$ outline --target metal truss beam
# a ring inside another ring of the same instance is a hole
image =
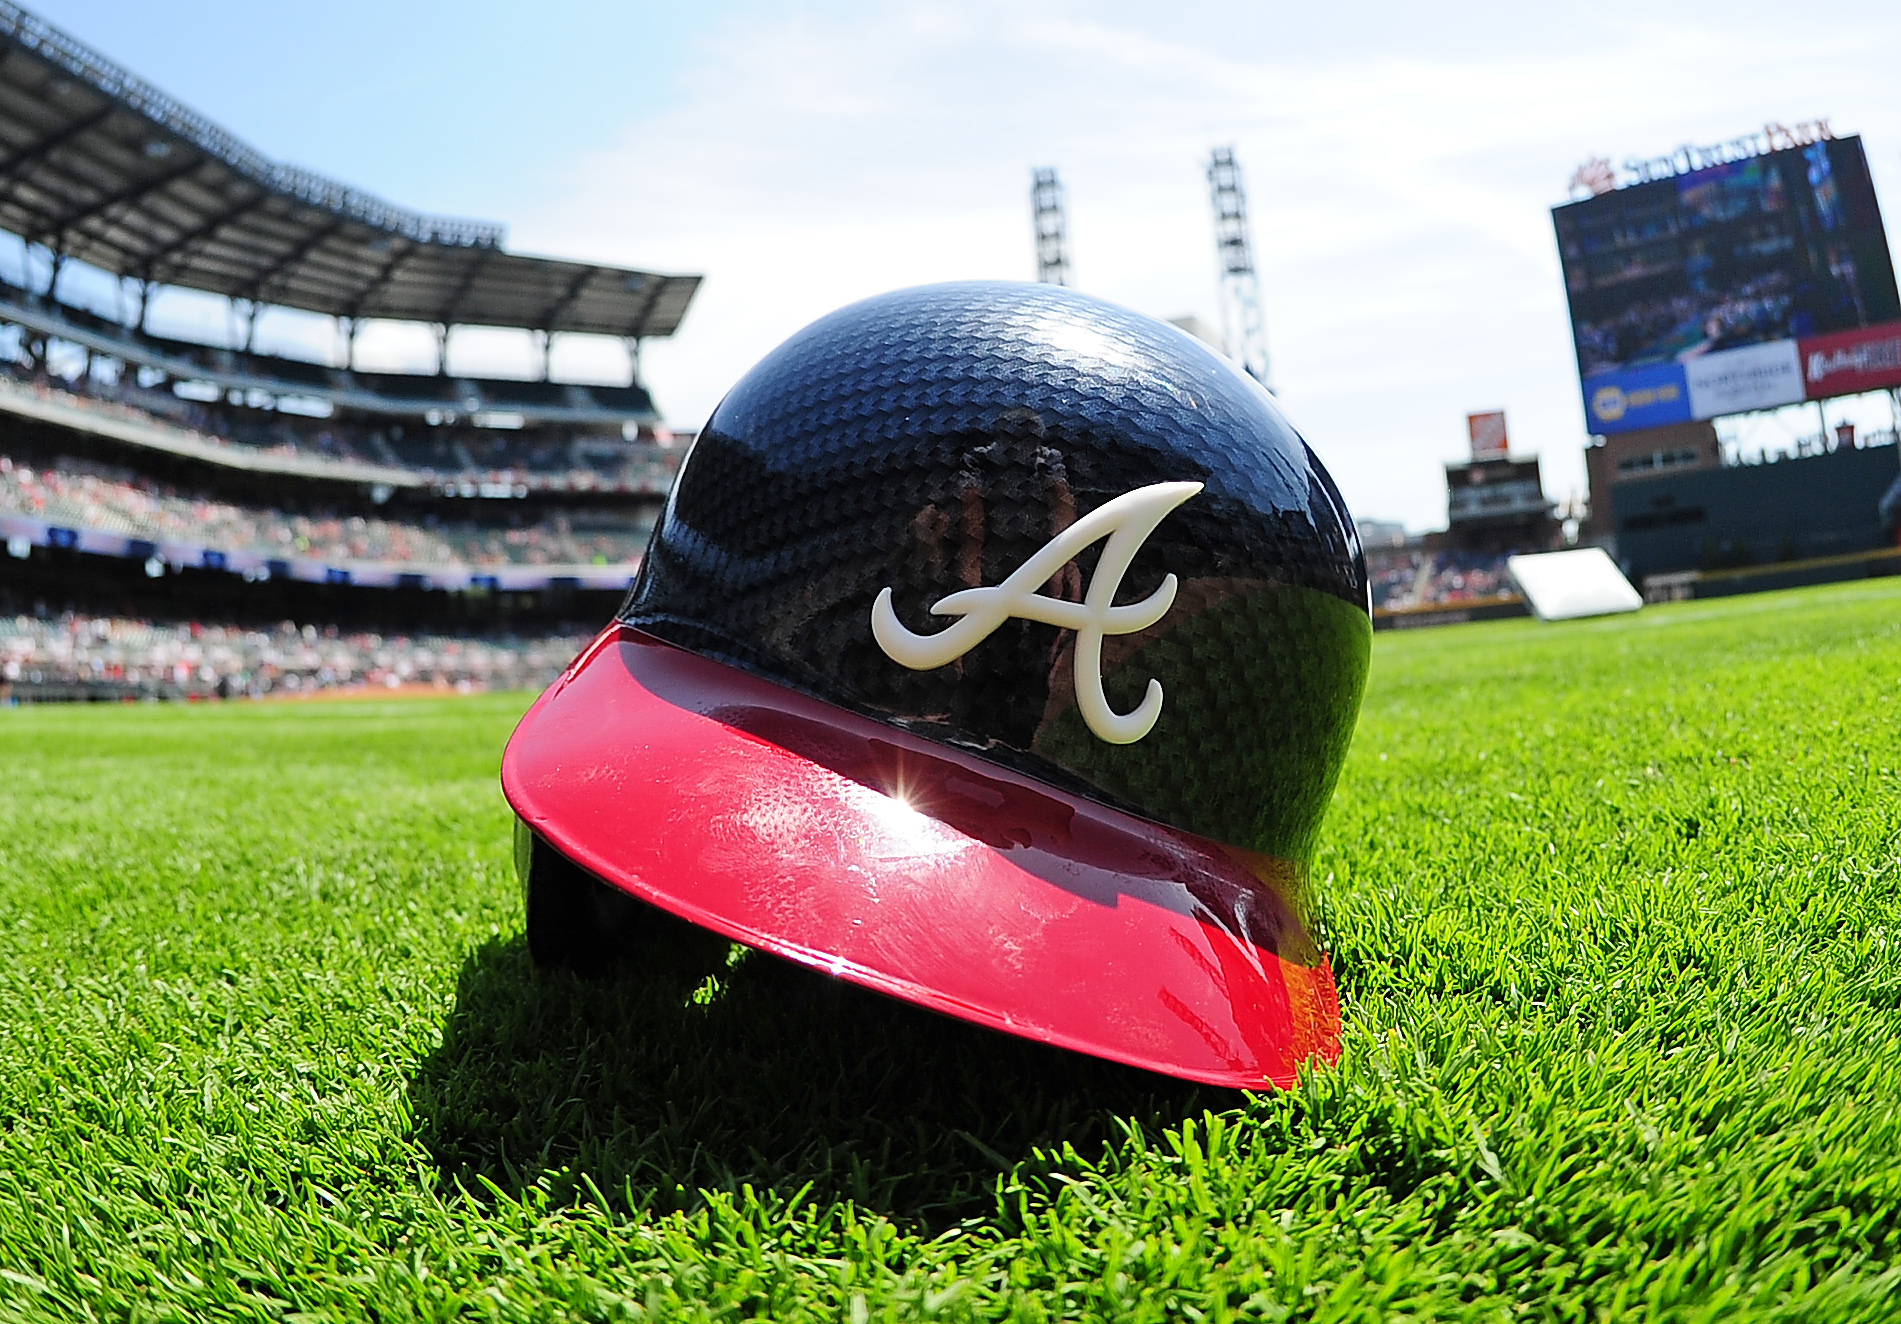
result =
[[[460,279],[443,304],[441,312],[434,320],[446,325],[455,325],[464,300],[492,256],[499,252],[498,248],[486,247],[476,249]]]
[[[141,257],[145,275],[162,283],[170,283],[173,272],[159,273],[159,264],[167,262],[193,245],[214,237],[216,233],[264,203],[271,195],[269,191],[252,185],[253,194],[244,201],[227,207],[215,213],[195,227],[153,252]]]
[[[67,142],[83,134],[111,117],[115,109],[114,105],[108,105],[90,115],[74,121],[32,143],[0,161],[0,187],[10,192],[20,171],[38,161]]]
[[[1032,192],[1033,221],[1039,282],[1067,286],[1069,278],[1069,265],[1066,248],[1066,219],[1063,190],[1054,167],[1034,169]]]
[[[41,237],[55,236],[74,228],[90,231],[95,220],[115,207],[135,202],[198,170],[203,164],[202,158],[194,157],[168,171],[136,181],[98,200],[49,218],[36,226],[36,234]]]
[[[412,254],[414,246],[406,241],[398,241],[393,245],[391,253],[372,278],[355,297],[351,309],[345,316],[353,324],[363,316],[363,309],[393,278],[400,265]]]
[[[631,328],[626,334],[636,338],[643,336],[648,322],[670,282],[667,277],[656,275],[645,276],[646,285],[643,300]]]
[[[1212,151],[1207,171],[1216,235],[1217,255],[1221,273],[1223,329],[1229,353],[1236,363],[1265,387],[1269,380],[1269,363],[1257,273],[1254,265],[1241,172],[1232,148],[1217,148]]]
[[[566,290],[547,310],[538,320],[538,326],[553,327],[577,301],[596,272],[593,267],[584,267],[570,283]]]
[[[338,216],[325,226],[319,226],[257,276],[245,297],[260,302],[274,302],[273,296],[279,292],[271,286],[282,277],[287,285],[289,273],[321,244],[344,228],[346,221]]]

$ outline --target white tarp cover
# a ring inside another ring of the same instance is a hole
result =
[[[1634,611],[1643,605],[1641,596],[1601,548],[1584,548],[1567,551],[1509,557],[1507,565],[1509,574],[1539,619],[1547,621]]]

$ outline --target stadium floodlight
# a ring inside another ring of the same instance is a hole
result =
[[[608,962],[660,919],[640,901],[739,941],[895,997],[1002,1031],[1193,1080],[1235,1087],[1291,1086],[1302,1063],[1337,1058],[1341,1023],[1331,969],[1309,929],[1309,861],[1358,711],[1372,643],[1366,579],[1339,491],[1273,401],[1224,358],[1177,329],[1054,285],[967,283],[900,291],[846,307],[800,332],[754,367],[719,404],[686,462],[624,610],[522,720],[502,761],[536,960],[587,968]]]
[[[1212,150],[1207,170],[1216,234],[1225,340],[1238,365],[1265,388],[1270,386],[1268,353],[1258,277],[1252,255],[1251,236],[1241,170],[1232,147]]]
[[[1069,276],[1066,237],[1066,218],[1063,189],[1055,167],[1044,167],[1033,170],[1032,203],[1033,223],[1039,282],[1068,286]]]
[[[1549,621],[1636,611],[1644,601],[1607,554],[1600,548],[1591,547],[1557,552],[1511,556],[1507,561],[1507,571],[1539,619]]]

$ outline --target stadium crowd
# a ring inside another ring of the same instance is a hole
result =
[[[1490,600],[1515,596],[1516,592],[1507,572],[1505,556],[1459,551],[1428,551],[1416,548],[1369,549],[1367,561],[1373,604],[1376,609],[1398,610]]]
[[[1794,302],[1792,282],[1786,272],[1773,272],[1724,292],[1682,293],[1634,302],[1610,319],[1596,321],[1576,320],[1575,333],[1583,376],[1615,370],[1637,362],[1674,358],[1692,350],[1713,350],[1753,341],[1767,334],[1784,334]]]
[[[296,454],[415,470],[446,480],[563,482],[578,487],[621,486],[636,491],[666,491],[683,452],[627,443],[618,437],[575,436],[560,428],[507,430],[445,426],[425,421],[366,423],[339,416],[315,418],[272,409],[180,398],[167,382],[144,386],[131,372],[112,380],[80,374],[67,378],[36,371],[19,362],[0,360],[0,379],[49,400],[134,423],[170,425],[209,441],[240,445],[269,454]]]
[[[625,564],[637,560],[644,546],[647,529],[576,530],[566,513],[520,527],[498,527],[436,520],[414,523],[332,512],[302,513],[243,507],[166,487],[149,479],[68,460],[56,468],[33,468],[0,454],[0,510],[72,527],[97,529],[147,540],[332,560],[476,565]]]
[[[551,683],[588,640],[580,634],[529,639],[351,633],[285,622],[265,630],[194,623],[161,623],[67,613],[56,616],[0,616],[0,702],[55,698],[264,697],[346,690],[384,691],[420,686],[463,692],[491,689],[541,688]]]

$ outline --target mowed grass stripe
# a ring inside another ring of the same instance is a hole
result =
[[[1901,582],[1872,581],[1555,626],[1510,622],[1379,637],[1365,714],[1323,838],[1317,884],[1348,1020],[1346,1060],[1286,1095],[1226,1096],[989,1035],[685,934],[606,986],[535,975],[525,956],[495,766],[525,696],[383,703],[3,711],[0,723],[0,1313],[44,1319],[1069,1318],[1886,1319],[1901,1293],[1894,1227],[1901,1199]]]

